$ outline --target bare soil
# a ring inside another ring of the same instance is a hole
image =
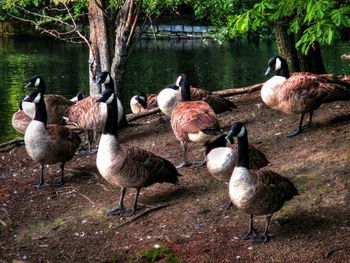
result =
[[[141,191],[138,214],[159,207],[129,222],[130,218],[107,217],[105,211],[115,206],[119,197],[120,190],[110,185],[99,175],[95,165],[96,155],[82,153],[74,157],[66,166],[66,184],[59,188],[34,189],[32,185],[38,181],[39,165],[30,159],[22,145],[0,155],[0,262],[148,262],[142,255],[150,255],[153,247],[169,248],[170,252],[160,253],[154,260],[161,262],[350,262],[350,112],[350,102],[338,102],[322,106],[315,114],[313,126],[296,137],[286,139],[285,134],[295,127],[299,116],[291,116],[271,110],[263,104],[258,92],[230,98],[238,105],[238,110],[218,115],[222,128],[228,128],[233,122],[240,121],[246,123],[251,143],[265,153],[271,163],[268,167],[293,181],[300,193],[275,214],[270,229],[271,241],[262,245],[256,245],[238,238],[238,234],[247,229],[249,216],[236,209],[226,210],[219,205],[228,200],[228,187],[210,176],[205,167],[195,169],[185,168],[180,170],[182,176],[178,185],[156,184]],[[168,120],[155,115],[138,121],[120,131],[120,142],[136,145],[168,159],[177,165],[181,160],[180,146],[173,134]],[[45,171],[45,177],[50,183],[59,177],[59,165],[50,165]],[[190,145],[191,159],[199,159],[202,147]],[[264,217],[255,217],[255,224],[260,232],[264,229]],[[129,207],[134,197],[134,190],[128,190],[126,200]]]

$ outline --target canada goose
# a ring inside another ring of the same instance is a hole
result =
[[[47,113],[45,105],[44,96],[43,92],[37,90],[31,92],[28,96],[23,99],[24,102],[33,103],[35,104],[35,113],[34,118],[30,123],[26,129],[24,139],[26,151],[31,158],[41,164],[40,182],[34,187],[39,188],[47,186],[44,180],[44,164],[51,164],[60,163],[61,173],[60,181],[55,185],[60,187],[64,182],[64,167],[65,163],[73,158],[75,151],[81,142],[80,137],[69,129],[63,126],[55,124],[47,124]]]
[[[350,100],[350,84],[339,80],[333,80],[310,73],[304,72],[296,73],[290,76],[287,61],[279,56],[273,56],[268,62],[268,68],[265,74],[266,75],[273,71],[277,71],[277,74],[265,82],[261,90],[261,98],[270,108],[290,114],[300,114],[300,120],[297,128],[287,135],[288,138],[298,134],[307,126],[311,125],[312,121],[313,111],[320,107],[321,104],[328,103],[339,100]],[[305,113],[309,113],[309,117],[307,125],[302,126]]]
[[[189,82],[185,74],[182,74],[178,83],[181,89],[181,102],[178,103],[172,111],[171,116],[171,127],[176,137],[181,143],[183,150],[183,162],[176,167],[178,168],[188,166],[187,157],[187,143],[190,141],[204,144],[209,141],[214,139],[221,131],[219,123],[215,113],[211,107],[205,101],[191,101]],[[192,164],[195,167],[202,166],[205,162],[205,157],[204,160],[199,162],[197,161]]]
[[[171,162],[143,149],[130,145],[120,145],[117,140],[117,135],[118,125],[117,120],[118,104],[116,101],[116,97],[112,89],[106,89],[97,101],[107,104],[107,119],[100,140],[96,162],[97,167],[100,173],[108,182],[121,188],[120,198],[118,207],[107,211],[107,215],[131,216],[137,210],[137,202],[139,194],[141,188],[149,186],[155,183],[161,183],[166,182],[175,184],[178,180],[179,173]],[[125,194],[127,188],[136,188],[136,194],[132,209],[125,209],[123,202]]]
[[[237,137],[238,143],[238,148],[237,159],[235,167],[229,182],[229,195],[232,202],[236,207],[246,213],[250,214],[250,219],[249,230],[239,235],[243,239],[248,239],[252,238],[254,243],[264,243],[269,240],[268,231],[269,224],[273,213],[277,211],[283,206],[284,202],[292,199],[294,195],[298,195],[298,192],[293,183],[286,178],[272,171],[264,170],[259,170],[249,171],[249,164],[248,135],[244,124],[238,122],[233,125],[227,137],[232,136]],[[253,226],[253,215],[266,215],[266,224],[264,232],[262,235],[258,235]]]
[[[23,112],[22,104],[27,102],[25,102],[21,101],[20,104],[19,110],[13,114],[12,119],[12,125],[18,133],[25,134],[25,131],[30,122],[31,122],[32,118],[25,114],[24,110]],[[83,98],[83,94],[80,90],[75,97],[70,100],[70,101],[75,102],[80,100]],[[44,101],[48,99],[46,98],[48,97],[44,96]],[[29,107],[26,108],[30,108],[32,107],[28,104]]]
[[[238,107],[232,102],[218,95],[213,94],[210,92],[196,87],[190,86],[190,93],[192,102],[197,100],[206,102],[210,106],[211,106],[215,113],[221,113],[227,111],[233,111],[231,110]],[[181,91],[179,85],[180,81],[183,74],[178,76],[175,83],[169,85],[158,94],[158,104],[161,111],[166,115],[170,116],[173,109],[181,99]]]
[[[178,86],[174,84],[170,84],[165,88],[160,91],[157,97],[157,101],[159,108],[165,115],[170,116],[172,111],[175,107],[181,100],[181,95],[179,91],[179,87]]]
[[[68,99],[63,96],[54,94],[50,94],[44,96],[46,106],[47,110],[47,124],[62,124],[62,118],[67,110],[70,106],[74,105],[74,102]],[[43,95],[46,93],[46,86],[44,81],[41,76],[36,75],[32,77],[26,87],[36,87]],[[24,112],[32,119],[34,118],[35,108],[34,104],[32,103],[23,102],[22,105]]]
[[[93,139],[92,130],[98,133],[102,132],[103,127],[107,117],[107,111],[105,103],[96,103],[96,101],[101,95],[91,95],[79,101],[74,105],[68,109],[65,115],[66,117],[66,122],[73,123],[78,127],[82,129],[87,133],[88,137],[88,142],[89,152],[93,152],[91,146]],[[96,80],[96,84],[104,83],[105,89],[114,89],[114,83],[112,78],[109,73],[105,71],[98,76]],[[119,99],[117,97],[118,108],[120,109],[118,113],[118,123],[120,122],[123,116],[123,107]]]
[[[237,152],[238,148],[236,143],[235,145],[233,140],[231,130],[229,131],[230,136],[227,138],[228,134],[223,134],[218,137],[214,140],[206,144],[206,163],[208,171],[215,178],[228,184],[230,179],[237,160]],[[249,154],[249,165],[250,169],[259,169],[268,165],[269,162],[264,154],[253,146],[254,145],[248,144]]]
[[[139,93],[131,98],[130,102],[130,106],[132,113],[137,113],[148,110],[158,107],[157,98],[157,94],[149,94],[147,95],[143,92],[139,92]]]

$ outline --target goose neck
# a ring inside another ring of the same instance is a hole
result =
[[[46,127],[47,123],[47,112],[45,102],[43,97],[42,96],[39,102],[35,104],[35,111],[34,120],[36,120],[44,123]]]
[[[238,149],[236,166],[239,167],[244,167],[248,169],[249,169],[249,153],[248,142],[248,138],[247,131],[242,137],[238,137],[237,139],[238,143]]]

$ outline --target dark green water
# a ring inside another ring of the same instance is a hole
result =
[[[140,42],[134,49],[128,61],[125,79],[125,87],[123,95],[125,107],[129,113],[129,99],[135,92],[142,90],[148,93],[156,93],[168,84],[174,82],[178,73],[187,73],[190,78],[192,84],[211,90],[218,90],[226,88],[238,87],[250,85],[266,80],[265,74],[267,59],[277,51],[273,42],[245,43],[231,43],[220,46],[214,42],[204,43],[199,40],[195,41],[159,41],[160,49],[156,49],[153,41]],[[19,102],[28,91],[23,88],[32,75],[39,74],[45,79],[47,87],[47,93],[57,93],[72,98],[78,90],[82,90],[88,95],[88,73],[87,69],[88,51],[84,46],[69,44],[52,40],[13,40],[0,38],[0,126],[0,143],[14,138],[20,135],[11,127],[11,118],[13,113],[17,111]],[[323,48],[324,61],[329,73],[342,74],[350,74],[350,62],[340,59],[341,54],[349,53],[350,43],[341,43],[334,46]]]

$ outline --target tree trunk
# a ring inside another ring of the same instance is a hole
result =
[[[142,0],[138,0],[138,6],[135,5],[134,0],[126,0],[123,5],[117,16],[116,20],[115,43],[114,55],[112,64],[111,69],[112,76],[115,82],[116,93],[119,98],[122,93],[123,83],[123,77],[126,66],[127,58],[129,51],[129,47],[131,46],[134,33],[135,26],[138,20],[139,15],[142,5]]]
[[[298,58],[298,54],[296,49],[295,46],[294,34],[288,34],[288,27],[282,23],[277,23],[274,25],[275,31],[275,37],[278,49],[279,55],[286,59],[289,66],[290,73],[291,72],[301,71],[300,70],[300,68]]]
[[[89,80],[90,94],[93,95],[101,92],[101,87],[94,84],[95,79],[97,74],[105,70],[110,71],[111,59],[110,39],[111,39],[108,20],[103,12],[106,4],[105,1],[100,1],[100,6],[96,4],[96,0],[89,0],[89,14],[90,36],[90,40],[89,63]]]

